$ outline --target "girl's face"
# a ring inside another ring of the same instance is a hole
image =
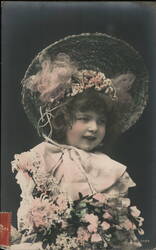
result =
[[[100,144],[103,139],[105,135],[106,129],[106,118],[102,115],[96,113],[92,111],[87,111],[85,112],[76,112],[75,119],[73,123],[72,127],[67,129],[67,135],[66,139],[68,145],[74,146],[78,148],[86,151],[90,151]]]

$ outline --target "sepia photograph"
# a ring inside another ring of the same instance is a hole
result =
[[[1,5],[2,13],[2,41],[1,49],[2,53],[1,68],[2,72],[1,91],[1,181],[0,248],[10,250],[86,250],[96,250],[100,249],[109,250],[156,250],[156,244],[156,136],[156,87],[155,83],[156,79],[156,6],[153,2],[107,1],[3,1]]]

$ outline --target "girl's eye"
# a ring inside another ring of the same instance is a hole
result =
[[[98,122],[100,124],[106,124],[106,120],[104,119],[99,119]]]
[[[77,120],[85,121],[85,122],[89,121],[89,117],[78,117]]]

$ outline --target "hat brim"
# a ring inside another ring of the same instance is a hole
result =
[[[116,126],[117,125],[120,129],[120,132],[123,132],[130,128],[138,120],[142,113],[145,107],[147,102],[148,92],[148,74],[144,62],[142,58],[137,51],[125,42],[105,34],[97,33],[83,33],[85,34],[75,35],[69,36],[52,44],[40,52],[35,58],[30,65],[24,77],[24,81],[29,77],[36,74],[41,68],[41,63],[39,59],[41,55],[48,56],[53,61],[59,53],[64,53],[70,56],[71,60],[75,61],[77,65],[79,70],[85,69],[103,72],[107,78],[114,78],[122,74],[129,72],[133,73],[136,77],[131,89],[130,93],[132,98],[132,102],[128,105],[126,109],[119,104],[118,107],[120,110]],[[39,107],[43,105],[38,99],[36,94],[32,93],[29,89],[23,87],[22,95],[23,97],[22,101],[24,106],[25,111],[28,117],[34,126],[37,127],[38,119],[40,118]]]

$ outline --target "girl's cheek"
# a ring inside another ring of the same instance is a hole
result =
[[[106,127],[105,126],[101,126],[103,127],[99,128],[99,132],[103,137],[105,135],[106,131]]]
[[[85,128],[86,126],[87,128],[87,124],[83,123],[85,122],[79,121],[78,121],[76,125],[77,128],[80,129],[80,130]]]

